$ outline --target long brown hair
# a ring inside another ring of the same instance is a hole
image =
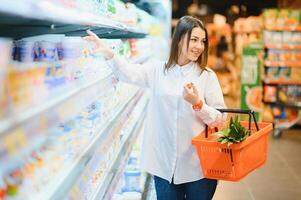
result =
[[[169,58],[165,66],[165,71],[167,71],[172,67],[178,62],[179,48],[179,44],[181,40],[186,34],[187,33],[188,34],[187,41],[187,50],[188,50],[191,33],[193,28],[198,27],[205,31],[205,47],[203,52],[199,57],[196,62],[202,70],[202,71],[205,70],[207,64],[208,54],[208,34],[206,29],[201,20],[198,19],[191,16],[185,16],[181,17],[177,24],[173,34],[170,51]]]

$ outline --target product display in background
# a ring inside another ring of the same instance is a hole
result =
[[[262,18],[259,16],[249,16],[251,17],[243,18],[238,18],[234,23],[235,43],[235,53],[237,56],[241,56],[243,52],[243,48],[248,46],[249,44],[261,41],[262,38],[261,33],[263,25],[262,22]]]
[[[263,118],[264,120],[273,121],[275,125],[274,136],[278,138],[281,134],[281,131],[289,128],[301,121],[300,111],[301,109],[300,97],[301,85],[301,65],[300,61],[301,57],[301,25],[300,10],[284,9],[268,9],[263,12],[264,20],[264,24],[263,39],[265,48],[264,55],[263,99],[264,103]]]
[[[240,104],[242,109],[250,109],[256,112],[256,118],[258,119],[262,110],[262,95],[261,72],[262,64],[260,58],[262,50],[262,44],[254,43],[244,48],[242,57],[241,76],[241,99]]]
[[[300,21],[301,11],[296,9],[295,10],[289,9],[265,9],[263,13],[264,27],[269,30],[277,29],[281,30],[285,29],[289,29],[291,30],[300,28],[299,26],[301,25]]]

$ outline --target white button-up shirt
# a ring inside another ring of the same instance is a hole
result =
[[[216,108],[225,108],[223,96],[216,74],[210,69],[204,70],[201,74],[201,69],[193,62],[183,66],[176,65],[164,73],[165,62],[159,61],[150,61],[141,65],[128,63],[123,59],[115,55],[108,63],[117,77],[122,81],[135,84],[150,89],[151,95],[147,113],[144,138],[142,148],[142,157],[141,159],[142,169],[153,175],[158,176],[171,182],[173,178],[174,184],[179,184],[198,180],[204,178],[200,165],[200,162],[195,147],[191,144],[192,138],[204,130],[206,124],[211,126],[220,124],[224,121],[225,115],[216,110]],[[191,104],[184,100],[183,96],[184,84],[193,82],[197,89],[201,99],[204,103],[202,109],[198,111],[193,110]]]

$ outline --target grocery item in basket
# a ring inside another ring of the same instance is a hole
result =
[[[264,164],[267,158],[268,135],[272,128],[272,123],[266,123],[262,122],[258,123],[250,123],[245,121],[241,121],[242,126],[251,130],[251,135],[241,142],[230,146],[221,143],[216,141],[216,137],[211,134],[208,135],[208,131],[200,134],[192,139],[192,144],[196,147],[200,161],[201,165],[201,169],[203,173],[206,178],[231,181],[238,181],[240,180],[254,170]],[[253,118],[255,118],[254,113],[253,114]]]
[[[243,141],[249,136],[250,132],[249,130],[248,130],[240,124],[239,120],[237,115],[236,114],[234,121],[232,117],[230,119],[228,127],[226,127],[219,131],[214,134],[212,134],[218,136],[217,140],[215,140],[219,142],[222,144],[228,144],[228,146],[229,146],[235,143],[239,143]]]

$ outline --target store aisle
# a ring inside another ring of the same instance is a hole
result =
[[[227,182],[221,181],[218,186],[214,199],[215,200],[299,200],[301,197],[301,161],[300,157],[301,151],[301,130],[290,130],[283,133],[283,136],[279,139],[270,138],[268,150],[269,151],[267,163],[262,167],[255,171],[240,182]]]

